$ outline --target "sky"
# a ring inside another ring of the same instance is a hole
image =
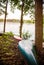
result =
[[[14,10],[14,12],[13,14],[10,10],[10,5],[8,3],[8,7],[7,12],[8,12],[7,19],[20,19],[21,13],[21,11],[17,9]],[[29,20],[30,19],[29,14],[25,16],[24,17],[25,20]],[[1,15],[0,18],[4,18],[4,15]]]

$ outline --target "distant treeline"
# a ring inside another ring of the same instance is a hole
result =
[[[35,20],[24,20],[24,23],[35,23]]]
[[[7,22],[19,22],[19,20],[17,19],[6,19]],[[0,19],[0,22],[4,22],[4,19]]]
[[[5,21],[10,22],[20,22],[20,20],[18,19],[8,19]],[[34,23],[36,21],[32,20],[23,20],[25,24],[26,23]],[[0,22],[4,22],[4,19],[0,19]]]

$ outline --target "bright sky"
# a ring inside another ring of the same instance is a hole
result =
[[[7,13],[8,11],[7,19],[20,19],[21,13],[21,11],[17,9],[16,9],[13,14],[10,10],[10,5],[8,5]],[[25,16],[24,15],[24,19],[30,19],[29,14]],[[1,15],[0,18],[4,18],[4,15]]]

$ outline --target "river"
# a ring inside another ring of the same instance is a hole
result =
[[[6,22],[6,32],[13,32],[15,34],[19,34],[19,31],[20,23],[8,22]],[[31,39],[34,39],[35,37],[35,24],[31,24],[25,23],[23,24],[23,28],[22,32],[30,32],[28,33],[32,35]],[[4,23],[2,22],[0,22],[0,32],[3,32]]]
[[[19,35],[19,31],[20,23],[7,22],[6,23],[6,32],[13,32],[14,34]],[[22,32],[29,32],[29,34],[31,34],[30,40],[35,40],[35,24],[31,24],[25,23],[24,25],[23,23],[23,28]],[[0,22],[0,32],[3,32],[4,23],[2,22]],[[43,44],[43,49],[44,47],[44,42]]]

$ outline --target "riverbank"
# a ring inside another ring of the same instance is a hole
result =
[[[20,52],[18,48],[18,40],[14,38],[14,37],[12,33],[8,33],[6,34],[0,35],[0,65],[27,65],[27,62],[26,61]],[[42,54],[41,55],[37,55],[37,57],[39,61],[40,65],[43,65],[44,63],[44,51],[43,53],[44,49],[42,52],[41,50]]]
[[[18,40],[15,39],[12,34],[3,34],[5,35],[1,35],[0,38],[0,65],[25,65],[25,61],[18,48]]]

